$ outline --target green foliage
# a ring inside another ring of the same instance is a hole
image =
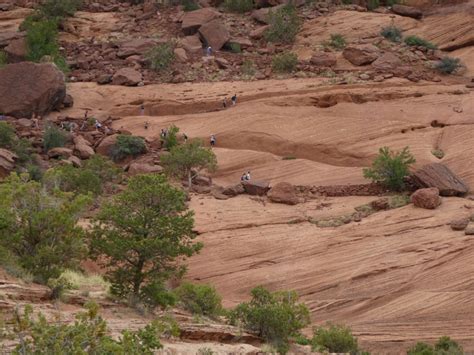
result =
[[[0,51],[0,68],[1,68],[8,64],[8,57],[5,51],[1,50]]]
[[[435,66],[435,70],[436,68],[440,73],[445,74],[451,74],[457,71],[462,66],[461,62],[459,58],[454,58],[446,56],[446,57],[442,58]]]
[[[248,59],[245,59],[242,64],[241,69],[242,74],[250,77],[254,76],[256,72],[255,65],[255,64],[252,60]]]
[[[180,0],[181,5],[183,6],[183,10],[187,12],[190,11],[194,11],[199,9],[201,7],[193,0]]]
[[[192,180],[195,176],[193,171],[199,171],[205,168],[209,171],[214,171],[217,165],[217,160],[215,155],[211,149],[205,148],[202,145],[201,141],[197,140],[187,141],[186,144],[176,146],[171,149],[169,154],[161,157],[161,162],[168,174],[181,179],[188,178],[188,187],[192,186]]]
[[[53,148],[58,147],[62,147],[66,144],[67,138],[67,133],[64,131],[53,125],[49,125],[45,130],[43,134],[43,145],[44,149],[46,152]]]
[[[447,336],[444,336],[439,338],[434,347],[430,345],[423,342],[419,342],[411,348],[407,350],[407,355],[463,355],[464,353],[463,349],[458,343]]]
[[[363,169],[363,174],[365,178],[381,183],[392,190],[398,191],[403,189],[405,185],[404,182],[404,178],[409,175],[409,167],[417,161],[410,152],[408,147],[405,147],[401,152],[393,152],[387,147],[383,147],[379,149],[379,154],[372,163],[372,167]]]
[[[82,0],[47,0],[39,7],[39,11],[45,18],[50,19],[61,19],[74,16],[75,12],[80,8],[82,4]]]
[[[102,182],[109,182],[120,181],[122,176],[122,170],[117,166],[110,160],[98,154],[95,154],[83,163],[83,168],[92,171],[95,175],[99,177]]]
[[[298,159],[294,156],[290,155],[289,156],[285,156],[281,159],[284,160],[293,160]]]
[[[21,267],[32,273],[37,281],[46,284],[50,279],[59,277],[65,268],[77,268],[85,253],[84,232],[77,224],[81,212],[90,200],[83,196],[72,197],[63,193],[48,194],[39,183],[25,179],[25,177],[12,174],[0,187],[0,236],[0,244],[17,258]]]
[[[260,286],[255,288],[251,291],[252,298],[250,302],[241,303],[231,312],[230,317],[232,323],[240,322],[247,330],[255,332],[271,344],[277,347],[279,353],[287,353],[289,346],[289,338],[298,335],[300,330],[309,324],[310,321],[308,308],[303,304],[298,302],[298,297],[296,292],[284,291],[272,293]]]
[[[412,46],[419,46],[424,47],[428,49],[434,49],[438,48],[432,43],[426,40],[414,35],[410,35],[412,36],[407,36],[404,41],[407,45]]]
[[[217,292],[215,288],[209,285],[194,285],[190,283],[183,283],[180,287],[175,290],[175,292],[180,302],[185,309],[195,314],[213,317],[220,315],[222,311],[221,297]]]
[[[389,205],[390,209],[393,209],[402,207],[408,205],[410,202],[410,196],[406,195],[396,195],[389,198]]]
[[[93,255],[106,267],[108,280],[112,283],[111,291],[114,295],[132,300],[145,302],[151,307],[159,305],[166,306],[162,302],[168,302],[171,298],[165,296],[164,282],[173,276],[180,277],[185,273],[185,267],[176,263],[184,257],[189,257],[200,250],[203,245],[193,242],[195,236],[193,229],[193,212],[187,210],[184,192],[171,186],[162,175],[150,175],[140,175],[130,178],[127,189],[114,197],[112,201],[105,203],[93,222],[91,249]]]
[[[203,348],[199,348],[197,354],[200,355],[211,355],[215,354],[212,350],[211,348],[205,347],[201,347]]]
[[[225,0],[224,2],[224,6],[227,10],[231,12],[242,13],[248,12],[252,10],[254,6],[254,4],[253,0]]]
[[[345,48],[347,43],[344,36],[340,34],[332,34],[330,35],[330,39],[328,42],[324,43],[328,46],[338,50],[341,50]]]
[[[173,62],[175,58],[174,48],[174,44],[167,42],[169,43],[164,43],[154,46],[151,50],[147,52],[145,56],[147,60],[148,60],[150,64],[150,68],[158,72],[167,70]]]
[[[435,149],[430,152],[436,157],[436,158],[441,159],[444,157],[445,153],[440,149]]]
[[[307,337],[300,333],[297,334],[297,335],[293,337],[293,341],[298,344],[301,345],[305,346],[307,345],[311,345],[311,339],[308,339]]]
[[[371,11],[379,7],[380,5],[379,0],[368,0],[367,3],[367,9]]]
[[[174,125],[173,125],[168,128],[168,130],[166,136],[164,139],[163,146],[168,150],[169,150],[178,145],[178,140],[177,135],[179,131],[179,128]]]
[[[58,189],[65,192],[72,192],[76,194],[86,194],[91,193],[94,195],[99,195],[102,191],[102,180],[90,170],[81,168],[76,168],[71,165],[61,165],[48,170],[44,175],[43,180],[44,185],[50,190]]]
[[[312,341],[312,350],[320,352],[341,353],[349,353],[353,354],[358,352],[358,345],[357,338],[353,336],[350,328],[345,326],[329,324],[325,327],[319,327],[314,330]]]
[[[398,43],[401,42],[402,38],[402,32],[400,28],[393,25],[389,25],[391,26],[384,27],[381,31],[381,35],[392,42]]]
[[[14,319],[13,335],[18,339],[18,345],[12,354],[89,354],[152,355],[156,350],[161,348],[159,326],[156,321],[136,331],[123,331],[118,340],[114,340],[111,336],[107,335],[108,331],[106,321],[98,314],[98,308],[96,304],[89,303],[85,305],[87,311],[77,314],[75,323],[70,325],[61,321],[50,323],[41,313],[34,319],[31,305],[26,306],[23,315],[17,310]]]
[[[414,346],[407,350],[407,355],[435,355],[434,348],[428,344],[421,342],[417,342]]]
[[[16,138],[16,135],[15,130],[9,123],[0,121],[0,148],[11,149]]]
[[[112,159],[117,162],[122,160],[128,157],[135,157],[145,152],[146,152],[146,145],[144,139],[140,137],[129,135],[118,135],[115,144],[111,148],[109,153]]]
[[[287,5],[275,11],[271,10],[268,14],[268,21],[269,27],[264,34],[265,39],[270,42],[285,43],[293,43],[298,32],[299,32],[302,22],[297,13],[296,8],[292,5]]]
[[[272,62],[272,68],[275,72],[282,73],[288,73],[293,72],[296,68],[298,61],[296,54],[295,54],[291,52],[284,52],[282,53],[277,55],[273,57]]]
[[[240,44],[238,43],[231,42],[228,46],[228,47],[232,53],[241,53],[242,51]]]

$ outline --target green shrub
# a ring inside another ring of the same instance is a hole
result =
[[[431,151],[431,152],[436,158],[441,159],[443,158],[445,154],[444,153],[441,149],[435,149]]]
[[[194,221],[193,212],[188,210],[184,192],[170,185],[164,176],[155,174],[146,174],[130,177],[126,190],[114,196],[112,200],[105,203],[93,221],[91,233],[91,256],[97,259],[107,270],[106,277],[111,283],[111,294],[134,302],[141,301],[152,307],[167,305],[162,303],[172,301],[173,297],[168,295],[164,286],[166,281],[173,277],[181,278],[186,268],[178,262],[202,249],[202,244],[193,242],[196,236],[193,230]]]
[[[280,353],[287,353],[289,346],[289,338],[298,335],[300,330],[309,324],[310,321],[308,308],[303,304],[298,302],[298,297],[296,292],[283,291],[272,293],[262,287],[256,287],[251,292],[252,297],[251,301],[239,304],[230,314],[230,319],[233,324],[240,323],[247,330],[255,332],[265,340],[276,347]]]
[[[268,17],[269,28],[265,31],[264,36],[267,41],[282,43],[293,43],[297,34],[300,29],[302,21],[299,18],[295,7],[291,5],[287,5],[275,11],[270,10]]]
[[[242,74],[250,77],[254,76],[256,72],[255,65],[255,64],[252,60],[248,59],[245,59],[242,64],[241,69]]]
[[[32,163],[26,165],[26,170],[31,180],[40,182],[42,180],[43,176],[43,172],[40,167],[36,164]]]
[[[7,53],[2,50],[0,50],[0,68],[1,68],[8,64],[8,58]]]
[[[367,5],[367,9],[371,11],[379,7],[380,5],[379,0],[368,0]]]
[[[404,178],[409,175],[409,167],[417,161],[410,152],[408,147],[405,147],[401,152],[393,152],[387,147],[379,148],[379,154],[372,163],[372,167],[363,169],[363,173],[364,177],[372,180],[372,181],[381,183],[392,190],[398,191],[403,189],[405,185],[404,182]]]
[[[448,56],[443,58],[435,65],[435,69],[437,69],[440,73],[445,74],[451,74],[458,70],[462,66],[461,62],[459,58],[455,58],[449,57]]]
[[[406,195],[396,195],[389,198],[389,206],[391,209],[398,208],[408,205],[410,202],[410,196]]]
[[[183,7],[183,10],[187,12],[190,11],[194,11],[199,9],[201,7],[193,0],[181,0],[180,2]]]
[[[66,144],[67,140],[67,133],[53,125],[49,125],[45,130],[43,134],[43,145],[44,149],[46,152],[53,148],[58,147],[62,147]]]
[[[129,135],[119,135],[116,140],[116,143],[112,146],[110,151],[110,155],[115,162],[120,161],[128,157],[135,157],[145,152],[146,152],[146,145],[144,139],[140,137]]]
[[[47,0],[39,7],[39,11],[42,15],[48,19],[61,19],[74,16],[75,12],[80,8],[82,4],[82,0]]]
[[[225,0],[224,5],[224,6],[227,10],[231,12],[244,13],[252,10],[254,6],[254,4],[253,0]]]
[[[359,348],[357,344],[357,338],[353,336],[350,328],[345,326],[332,324],[329,324],[325,327],[319,327],[314,330],[313,338],[311,340],[311,347],[313,351],[336,353],[349,353],[353,354],[358,352]]]
[[[293,341],[298,344],[301,345],[305,346],[307,345],[311,345],[311,339],[309,339],[305,336],[302,334],[300,333],[293,337]]]
[[[284,52],[273,57],[272,62],[272,68],[275,72],[280,73],[289,73],[294,71],[295,70],[298,63],[298,60],[297,55],[291,52]]]
[[[32,273],[36,281],[45,284],[52,279],[58,279],[65,268],[76,269],[85,255],[84,231],[77,224],[81,213],[91,200],[83,196],[72,197],[63,193],[49,193],[37,182],[29,181],[24,177],[13,174],[0,186],[0,245],[11,252],[17,259],[22,268]]]
[[[335,49],[340,50],[344,49],[346,46],[346,41],[344,36],[340,34],[331,34],[330,36],[330,40],[326,43],[325,44]]]
[[[285,156],[281,159],[284,160],[293,160],[298,159],[294,156],[290,155],[289,156]]]
[[[143,328],[136,331],[122,331],[121,336],[116,340],[109,335],[106,321],[99,316],[97,304],[89,303],[85,305],[87,311],[78,314],[74,323],[59,322],[49,323],[46,318],[40,313],[35,320],[33,316],[33,307],[26,305],[23,315],[16,309],[14,319],[14,329],[11,336],[17,339],[19,344],[15,349],[14,353],[19,354],[136,354],[151,355],[162,346],[159,340],[160,332],[160,320],[153,322]]]
[[[404,41],[407,45],[412,46],[419,46],[424,47],[428,49],[434,49],[438,48],[432,43],[426,40],[414,35],[410,35],[412,36],[407,36]]]
[[[239,43],[235,43],[231,42],[228,46],[231,52],[234,53],[241,53],[242,51],[241,47]]]
[[[168,128],[168,130],[166,136],[164,139],[163,146],[168,150],[178,145],[178,139],[177,135],[179,131],[179,128],[174,125],[173,125]]]
[[[122,176],[122,170],[117,166],[110,160],[98,154],[95,154],[83,163],[83,168],[92,171],[95,175],[99,177],[102,182],[109,182],[120,181]]]
[[[15,130],[9,123],[0,121],[0,148],[11,149],[13,145],[16,138],[16,135]]]
[[[172,43],[162,43],[164,44],[159,44],[153,47],[150,51],[146,53],[146,57],[150,64],[150,69],[157,71],[164,71],[168,69],[175,59],[174,46]]]
[[[102,191],[102,180],[90,170],[81,168],[76,168],[71,165],[62,165],[48,170],[45,174],[43,180],[44,185],[50,190],[58,189],[65,192],[73,192],[76,194],[86,194],[91,193],[98,196]]]
[[[434,348],[430,345],[422,342],[418,342],[412,347],[407,350],[407,355],[435,355]]]
[[[31,153],[32,147],[31,143],[28,139],[24,138],[20,138],[22,139],[15,139],[15,140],[11,148],[14,153],[18,156],[17,163],[17,165],[21,165],[22,166],[30,162],[31,162]]]
[[[434,347],[436,355],[463,355],[464,353],[463,349],[458,343],[447,336],[442,336],[444,337],[440,337]]]
[[[381,30],[381,35],[385,38],[393,42],[397,43],[401,42],[402,38],[402,33],[401,29],[393,25],[389,25],[391,26],[385,27]]]
[[[185,309],[195,314],[213,317],[220,315],[222,312],[221,298],[213,286],[207,285],[194,285],[190,283],[184,283],[174,291],[175,292],[180,302]]]

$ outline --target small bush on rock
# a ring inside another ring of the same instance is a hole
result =
[[[363,173],[364,177],[380,183],[392,190],[398,191],[403,189],[405,185],[404,182],[405,177],[409,175],[409,167],[417,161],[410,152],[408,147],[405,147],[401,152],[393,152],[387,147],[379,148],[379,154],[372,163],[372,167],[363,169]]]
[[[150,64],[151,69],[159,72],[167,70],[173,62],[175,58],[174,47],[173,43],[162,43],[164,44],[159,44],[154,47],[148,52],[146,53],[146,57]]]
[[[188,12],[189,11],[194,11],[199,9],[201,7],[193,0],[181,0],[180,2],[182,6],[184,11]]]
[[[178,145],[179,144],[177,135],[179,132],[179,128],[174,125],[173,125],[168,128],[168,130],[166,136],[164,139],[163,146],[168,150]]]
[[[174,291],[175,292],[180,302],[185,309],[195,314],[213,317],[220,315],[222,311],[221,297],[217,292],[215,288],[209,285],[194,285],[190,283],[184,283]]]
[[[435,66],[435,67],[440,73],[445,74],[451,74],[455,72],[460,68],[463,67],[459,58],[445,57],[444,56]]]
[[[254,6],[253,0],[225,0],[224,5],[227,10],[231,12],[244,13],[252,10]]]
[[[398,43],[401,42],[402,38],[402,33],[401,29],[393,25],[390,25],[392,26],[384,27],[381,31],[381,35],[392,42]]]
[[[407,355],[463,355],[464,353],[463,349],[458,343],[447,336],[442,336],[437,342],[434,347],[428,344],[423,342],[419,342],[411,348],[407,350]]]
[[[53,125],[49,125],[44,132],[43,137],[43,145],[44,149],[46,152],[53,148],[58,147],[62,147],[66,144],[67,138],[67,133]]]
[[[9,123],[5,122],[0,122],[0,148],[11,149],[16,138],[16,135],[15,130]]]
[[[428,49],[434,49],[438,48],[432,43],[426,40],[414,35],[410,36],[407,36],[404,41],[405,41],[406,44],[410,46],[419,46],[424,47]]]
[[[353,354],[358,352],[358,343],[357,338],[353,336],[350,328],[345,326],[329,324],[325,327],[319,327],[315,329],[312,340],[312,350],[318,352],[341,353],[349,353]]]
[[[270,11],[268,15],[269,19],[269,28],[264,35],[266,40],[270,42],[287,43],[293,43],[297,34],[299,31],[302,23],[298,15],[295,7],[291,5],[286,5],[285,7],[281,8],[276,11]]]
[[[48,170],[43,177],[43,184],[50,190],[58,189],[65,192],[72,192],[76,194],[86,194],[91,193],[94,195],[99,195],[102,191],[102,180],[90,170],[81,168],[76,168],[71,165],[62,165]]]
[[[255,75],[256,71],[255,67],[255,63],[251,60],[249,59],[245,59],[242,64],[241,69],[241,73],[246,76],[251,77]]]
[[[309,324],[309,309],[303,304],[298,302],[298,297],[296,292],[283,291],[272,293],[262,287],[256,287],[251,292],[252,297],[251,301],[239,304],[230,314],[230,319],[233,324],[240,323],[247,330],[256,332],[257,334],[276,347],[280,353],[287,353],[289,346],[289,338],[298,335],[300,330]]]
[[[140,137],[129,135],[118,135],[116,142],[111,148],[110,155],[115,162],[120,161],[130,156],[135,157],[145,152],[146,152],[146,145],[144,139]]]
[[[380,5],[380,4],[379,0],[368,0],[367,3],[367,9],[371,11],[379,7]]]
[[[4,51],[0,50],[0,68],[1,68],[8,64],[8,57],[6,53]]]
[[[326,45],[333,48],[337,50],[341,50],[345,48],[346,46],[346,41],[344,36],[340,34],[331,34],[330,36],[330,40],[324,44],[326,44]]]
[[[82,4],[82,0],[47,0],[40,6],[39,10],[41,14],[45,17],[49,19],[61,19],[74,16],[75,12],[80,8]]]
[[[285,52],[280,54],[273,57],[272,62],[272,68],[275,72],[280,73],[289,73],[294,71],[295,70],[298,63],[298,60],[297,55],[291,52]]]

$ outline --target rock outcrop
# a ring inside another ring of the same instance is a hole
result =
[[[267,195],[270,201],[277,203],[281,203],[291,205],[295,205],[299,203],[299,200],[297,196],[295,187],[288,183],[284,182],[280,182],[271,188]]]
[[[457,231],[465,230],[469,223],[469,218],[462,218],[454,220],[450,223],[450,225],[451,229]]]
[[[401,16],[412,17],[410,18],[420,19],[424,16],[423,15],[422,11],[416,8],[409,6],[397,4],[392,5],[392,11],[397,14]]]
[[[18,158],[15,154],[8,150],[0,148],[0,178],[2,178],[9,175],[12,170],[14,169],[15,165],[15,160]]]
[[[224,45],[230,39],[230,35],[223,23],[222,24],[219,20],[215,20],[204,24],[199,28],[199,33],[203,39],[205,44],[211,46],[215,50],[220,50]]]
[[[74,153],[82,159],[87,159],[91,157],[91,156],[95,154],[94,149],[92,148],[90,143],[84,137],[80,136],[76,136],[73,138],[74,146]]]
[[[441,199],[439,195],[439,190],[436,188],[425,188],[415,191],[411,196],[411,202],[417,207],[427,209],[434,209],[438,207],[441,203]]]
[[[142,74],[138,71],[134,69],[130,68],[122,68],[115,73],[112,79],[112,84],[116,85],[131,86],[135,86],[140,82],[142,81]]]
[[[332,67],[336,65],[337,61],[336,56],[334,53],[328,52],[319,52],[314,54],[313,54],[310,60],[311,64],[321,67]]]
[[[440,163],[433,163],[426,165],[414,172],[411,179],[420,187],[433,187],[439,189],[440,195],[443,196],[464,196],[468,191],[468,186],[447,167]]]
[[[270,188],[268,182],[260,181],[246,181],[242,183],[242,184],[246,193],[250,195],[263,196],[268,192]]]
[[[111,149],[115,144],[118,136],[119,135],[115,134],[106,137],[100,142],[96,149],[97,153],[105,156],[109,156]]]
[[[38,64],[29,62],[20,62],[22,63],[11,64],[6,66],[0,70],[0,112],[18,118],[30,118],[35,114],[43,115],[61,107],[66,95],[66,87],[63,73],[53,64],[46,63],[42,64]]]
[[[145,174],[152,173],[161,173],[163,172],[163,168],[161,166],[157,165],[147,164],[149,163],[132,162],[129,167],[128,172],[131,175]]]
[[[26,41],[25,38],[20,38],[12,40],[4,49],[4,51],[7,55],[9,64],[10,63],[16,63],[24,61],[26,59],[27,53]]]
[[[143,55],[153,47],[157,42],[156,40],[147,38],[138,38],[122,43],[120,46],[117,56],[120,58],[125,58],[129,57],[133,55]]]
[[[203,8],[198,10],[187,12],[184,14],[181,27],[184,34],[189,35],[193,35],[198,31],[201,26],[221,16],[216,10],[212,8]]]
[[[380,55],[380,50],[372,44],[365,44],[361,45],[353,45],[346,47],[343,51],[343,57],[353,64],[359,66],[370,64],[376,60]]]

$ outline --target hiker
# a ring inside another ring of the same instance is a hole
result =
[[[234,96],[232,96],[231,100],[232,102],[233,107],[236,103],[237,99],[237,95],[235,93]]]
[[[242,182],[246,181],[246,173],[243,173],[241,176],[240,181],[241,179],[241,183]]]
[[[144,128],[147,129],[148,129],[149,125],[149,123],[147,120],[144,125]]]
[[[102,127],[102,125],[96,118],[95,123],[96,130],[100,130]]]
[[[86,110],[84,116],[84,120],[87,120],[88,118],[88,112],[90,111]]]
[[[225,97],[223,101],[223,108],[226,109],[227,105],[227,98]]]
[[[6,120],[6,116],[2,113],[0,113],[0,121],[5,120]]]
[[[210,140],[210,144],[211,146],[215,146],[216,142],[216,139],[214,133],[212,136],[211,134]]]
[[[185,143],[187,143],[188,137],[184,132],[183,134],[183,138]]]
[[[209,46],[206,48],[206,52],[207,56],[211,56],[212,54],[212,48],[213,47]]]
[[[142,117],[145,113],[145,108],[143,104],[140,106],[140,114]]]
[[[246,181],[250,181],[251,177],[250,175],[250,171],[247,171],[246,175],[245,173],[245,179]]]
[[[164,138],[162,139],[166,138],[167,134],[167,130],[163,129],[161,129],[161,133],[160,134],[161,138]]]

